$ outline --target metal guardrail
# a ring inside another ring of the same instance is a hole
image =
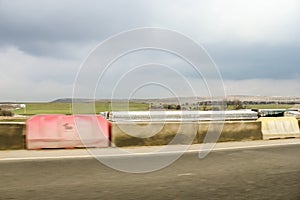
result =
[[[235,111],[122,111],[118,112],[116,111],[112,112],[100,113],[104,116],[109,120],[114,122],[121,121],[159,121],[157,122],[166,121],[220,121],[227,120],[225,121],[234,120],[255,120],[259,118],[256,112],[249,110],[237,110]]]

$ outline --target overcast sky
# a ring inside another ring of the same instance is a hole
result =
[[[111,36],[123,31],[141,27],[159,27],[177,31],[191,38],[204,47],[219,68],[227,95],[268,95],[283,96],[287,95],[300,96],[300,0],[294,0],[196,0],[192,1],[160,0],[155,1],[127,0],[81,0],[34,0],[0,0],[0,81],[1,101],[48,101],[58,98],[71,97],[75,78],[80,66],[94,48],[101,42]],[[140,60],[133,65],[151,62],[151,57],[157,62],[158,58],[169,59],[168,64],[183,68],[184,64],[180,65],[178,58],[172,58],[168,55],[145,52],[130,59]],[[142,97],[154,97],[160,93],[149,87],[146,93],[141,91]],[[96,93],[96,98],[109,98],[109,92],[101,91]],[[128,58],[118,65],[134,64]],[[112,77],[121,77],[121,73],[113,72]],[[126,81],[121,87],[126,91]],[[145,70],[145,75],[149,75],[149,70]],[[107,85],[107,91],[112,89]],[[145,54],[147,58],[143,61]]]

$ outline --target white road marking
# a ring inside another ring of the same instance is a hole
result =
[[[300,143],[300,142],[291,142],[293,143],[289,143],[275,144],[269,144],[253,145],[242,146],[234,147],[218,147],[212,150],[213,151],[227,150],[244,149],[254,148],[265,147],[279,146],[294,145],[299,145]],[[202,150],[201,151],[206,151],[208,150],[204,149]],[[199,152],[200,150],[196,150]]]
[[[89,158],[93,156],[90,155],[79,155],[75,156],[50,156],[34,157],[18,157],[12,158],[14,157],[10,158],[0,158],[0,161],[14,161],[31,160],[35,160],[52,159],[62,159],[79,158]]]
[[[180,174],[177,174],[177,176],[190,176],[194,174],[192,173],[184,173]]]
[[[134,152],[129,153],[119,154],[114,154],[105,152],[101,152],[106,154],[102,155],[83,155],[63,156],[44,156],[20,157],[0,158],[0,161],[12,161],[33,160],[37,160],[58,159],[66,159],[85,158],[89,158],[96,157],[94,158],[117,157],[139,156],[148,155],[146,156],[152,155],[173,154],[183,153],[184,152],[182,151],[170,151],[166,152],[154,152],[132,153]],[[223,147],[216,147],[212,150],[208,149],[201,149],[189,150],[183,151],[186,153],[193,153],[203,151],[211,151],[211,152],[228,150],[249,149],[257,148],[262,147],[271,147],[280,146],[295,145],[299,145],[300,143],[300,142],[289,142],[291,143],[271,144],[250,145],[245,146],[241,146]]]

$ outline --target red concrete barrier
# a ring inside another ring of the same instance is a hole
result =
[[[110,123],[104,118],[100,116],[92,115],[73,115],[69,116],[65,115],[56,114],[54,115],[37,115],[27,120],[26,135],[26,139],[27,149],[55,148],[64,148],[87,147],[108,147],[110,142]]]

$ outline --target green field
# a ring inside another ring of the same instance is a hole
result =
[[[113,110],[116,111],[129,110],[134,111],[141,110],[148,110],[149,106],[148,104],[142,103],[138,103],[130,102],[129,105],[129,109],[128,108],[128,104],[124,103],[112,103],[113,107],[112,108],[111,103],[107,102],[98,102],[93,105],[92,103],[79,103],[72,105],[72,103],[30,103],[26,104],[26,109],[22,109],[16,110],[15,109],[14,114],[28,115],[45,114],[73,114],[72,106],[75,106],[79,111],[74,112],[74,113],[79,114],[99,114],[100,112]]]

